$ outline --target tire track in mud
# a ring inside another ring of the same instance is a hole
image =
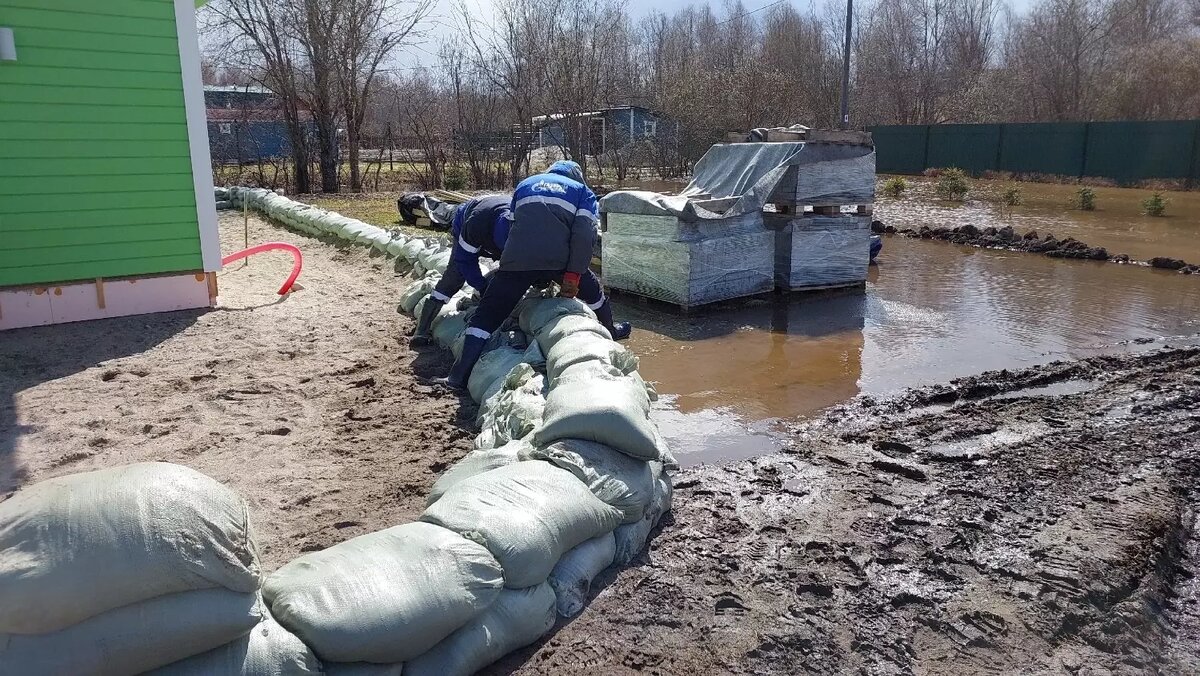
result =
[[[847,673],[885,674],[1136,673],[1196,673],[1200,660],[1200,584],[1197,580],[1197,488],[1200,484],[1200,349],[1179,349],[1053,364],[1017,372],[996,372],[908,392],[887,402],[861,398],[795,430],[796,445],[789,453],[729,465],[692,467],[678,475],[675,516],[631,569],[598,581],[606,584],[584,614],[536,646],[497,667],[522,673]],[[1029,390],[1084,381],[1063,396]]]

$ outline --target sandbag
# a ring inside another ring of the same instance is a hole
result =
[[[620,526],[614,531],[616,549],[615,564],[621,566],[628,565],[644,548],[650,533],[664,514],[670,511],[673,491],[671,478],[663,473],[656,483],[655,499],[640,521]]]
[[[545,405],[545,377],[537,374],[529,364],[523,363],[514,367],[506,377],[502,387],[496,394],[486,400],[480,411],[480,422],[484,430],[491,429],[496,437],[508,440],[525,438],[540,426]]]
[[[30,635],[0,634],[0,676],[62,675],[81,676],[126,676],[158,668],[208,651],[235,640],[249,632],[261,620],[262,606],[256,593],[239,593],[216,588],[169,594],[110,610],[56,632]]]
[[[260,586],[260,571],[244,501],[226,486],[194,470],[170,463],[142,463],[54,478],[27,487],[0,505],[0,633],[34,634],[57,631],[107,611],[165,594],[212,588],[250,594]]]
[[[551,352],[558,342],[567,336],[577,333],[591,333],[601,338],[611,340],[611,334],[598,321],[589,317],[574,315],[565,315],[567,316],[556,317],[547,322],[540,331],[536,334],[536,338],[543,352],[548,358]]]
[[[421,517],[422,521],[439,525],[479,541],[499,560],[504,572],[505,586],[509,588],[527,587],[544,582],[555,564],[564,552],[584,541],[615,528],[621,519],[620,511],[602,502],[567,471],[542,462],[517,462],[464,480],[453,486],[436,502],[429,506]]]
[[[650,418],[650,404],[644,388],[635,380],[623,374],[617,369],[593,362],[570,366],[551,384],[543,417],[543,425],[535,432],[534,445],[541,447],[562,439],[581,439],[599,442],[635,458],[646,460],[658,460],[660,438]]]
[[[563,556],[553,570],[548,580],[556,595],[556,606],[558,614],[566,618],[573,617],[582,611],[588,599],[592,580],[602,571],[612,565],[616,554],[615,538],[613,533],[607,533],[578,545]]]
[[[500,567],[486,549],[447,530],[427,523],[409,523],[352,539],[319,552],[307,553],[268,576],[262,592],[277,620],[310,646],[323,661],[387,663],[402,662],[426,651],[493,602],[503,583]]]
[[[430,651],[405,664],[404,676],[468,676],[491,664],[510,652],[531,644],[550,630],[555,623],[555,594],[548,584],[544,583],[530,588],[504,590],[495,603],[480,616],[468,623]]]
[[[565,439],[544,447],[531,447],[522,457],[531,459],[544,460],[570,472],[586,485],[598,499],[620,510],[623,514],[622,523],[632,523],[640,520],[654,499],[656,489],[654,477],[649,464],[645,461],[631,457],[599,443],[574,439]]]
[[[515,311],[518,316],[519,326],[528,336],[534,336],[541,332],[548,323],[559,317],[573,315],[594,319],[596,314],[578,299],[533,297],[522,300],[518,305]]]
[[[438,344],[447,348],[451,347],[457,338],[463,334],[472,313],[454,310],[442,316],[441,321],[435,321],[432,333],[433,337]]]
[[[426,502],[427,506],[432,504],[454,485],[470,477],[520,461],[520,453],[530,450],[529,444],[517,441],[508,443],[500,447],[472,451],[446,470],[437,480],[431,490]]]
[[[404,663],[386,664],[376,664],[360,662],[353,663],[324,662],[324,672],[326,676],[402,676],[405,672]]]
[[[322,666],[310,649],[298,638],[276,622],[264,607],[262,621],[245,636],[212,650],[150,672],[145,676],[315,676],[323,673]]]
[[[473,368],[468,381],[468,390],[472,398],[477,402],[482,402],[499,391],[503,384],[505,378],[514,367],[521,363],[524,358],[525,351],[509,347],[499,347],[483,354]]]
[[[430,275],[411,283],[401,292],[399,306],[406,312],[411,314],[420,300],[431,293],[435,286],[439,278],[435,275]]]
[[[579,331],[562,336],[546,354],[546,369],[547,377],[551,383],[570,366],[590,361],[597,361],[616,368],[627,374],[637,368],[637,361],[627,350],[616,342],[590,331]]]

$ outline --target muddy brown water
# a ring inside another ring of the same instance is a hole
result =
[[[1111,255],[1126,254],[1139,261],[1162,256],[1193,262],[1200,261],[1200,192],[1163,192],[1167,202],[1166,215],[1160,218],[1142,215],[1142,201],[1154,192],[1146,189],[1094,187],[1096,211],[1082,211],[1069,207],[1080,186],[981,180],[973,181],[970,198],[963,204],[936,200],[934,180],[907,177],[911,189],[899,201],[880,197],[876,205],[876,217],[897,228],[952,227],[970,224],[980,228],[1011,226],[1021,234],[1034,229],[1041,235],[1052,234],[1061,239],[1072,237],[1093,246],[1105,247]],[[1023,203],[1013,208],[1011,214],[998,207],[998,196],[1008,187],[1019,187]]]
[[[879,395],[996,369],[1025,367],[1060,359],[1189,342],[1200,330],[1200,278],[1139,267],[1055,259],[1024,253],[981,249],[889,236],[865,290],[786,298],[750,299],[729,307],[685,316],[623,297],[617,298],[618,317],[633,321],[637,329],[629,345],[641,358],[641,371],[664,394],[654,415],[683,464],[739,459],[775,451],[789,443],[778,422],[806,417],[862,393]]]

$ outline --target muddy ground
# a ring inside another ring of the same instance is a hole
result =
[[[631,569],[605,576],[606,585],[584,613],[538,645],[503,662],[495,673],[622,673],[1017,674],[1200,673],[1200,589],[1196,507],[1200,461],[1200,349],[1175,349],[1139,356],[1113,356],[1010,372],[991,373],[909,393],[893,401],[858,400],[796,430],[789,452],[727,466],[701,466],[678,473],[674,515]]]
[[[420,376],[446,373],[447,359],[437,351],[416,355],[406,347],[411,320],[394,312],[400,283],[383,257],[371,257],[359,247],[340,250],[251,217],[249,242],[282,241],[298,244],[305,256],[300,290],[281,300],[275,293],[291,268],[287,254],[264,254],[226,268],[219,276],[220,308],[210,311],[189,311],[11,331],[0,334],[0,500],[17,487],[49,477],[140,461],[162,460],[188,465],[234,487],[250,504],[264,567],[268,572],[305,551],[321,549],[351,537],[416,519],[436,475],[470,449],[472,408],[445,396],[431,397]],[[221,221],[222,251],[227,254],[244,247],[241,215],[225,215]]]

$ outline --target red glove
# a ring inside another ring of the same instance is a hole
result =
[[[564,273],[559,296],[567,298],[575,298],[579,291],[579,284],[581,276],[579,273],[574,273],[568,272]]]

